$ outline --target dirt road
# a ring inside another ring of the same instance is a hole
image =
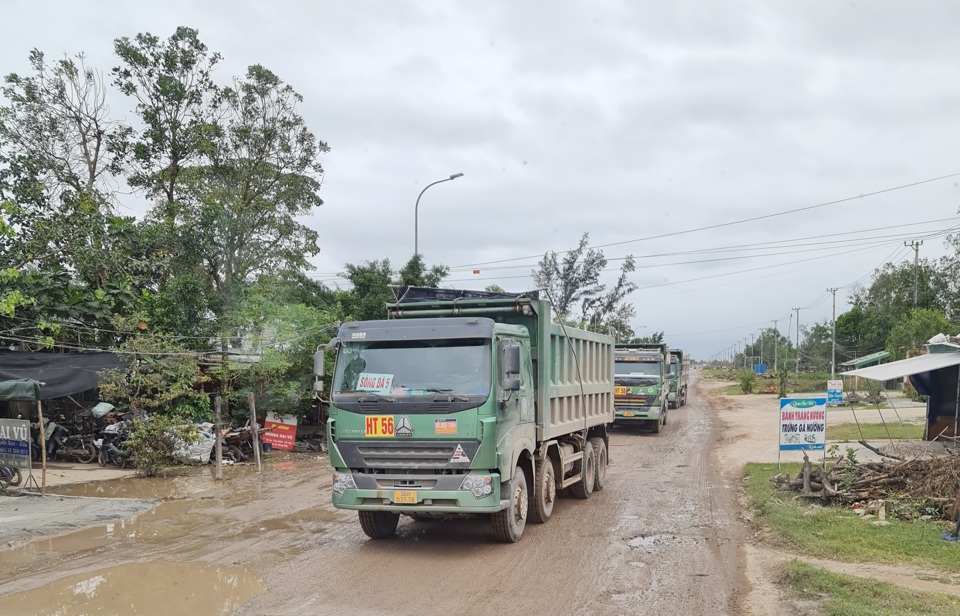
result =
[[[215,485],[206,474],[163,480],[128,479],[61,490],[72,495],[163,497],[167,502],[130,520],[0,552],[0,592],[5,614],[33,614],[65,607],[59,614],[84,613],[84,605],[117,605],[118,613],[130,613],[131,600],[140,614],[460,614],[540,612],[571,614],[739,614],[748,586],[744,573],[743,532],[737,519],[736,489],[721,475],[714,448],[720,429],[715,415],[707,410],[705,398],[694,394],[686,407],[671,411],[663,434],[620,429],[613,432],[606,488],[586,501],[562,499],[547,525],[528,525],[522,541],[513,545],[494,544],[486,520],[422,523],[403,518],[396,540],[371,541],[361,532],[355,514],[330,507],[330,473],[325,457],[275,464],[259,478],[247,467],[227,468],[227,481]]]

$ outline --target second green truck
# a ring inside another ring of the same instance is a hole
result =
[[[667,419],[668,400],[671,393],[669,374],[669,352],[666,344],[648,343],[617,344],[615,354],[615,408],[616,422],[620,424],[639,424],[648,426],[656,433],[660,432]]]

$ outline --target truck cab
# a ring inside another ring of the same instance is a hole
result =
[[[615,352],[615,388],[614,392],[615,414],[615,424],[643,424],[651,428],[655,433],[659,433],[666,422],[670,384],[667,371],[667,346],[662,344],[617,344]]]

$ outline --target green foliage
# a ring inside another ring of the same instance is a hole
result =
[[[778,397],[782,399],[787,396],[787,384],[790,373],[788,369],[785,365],[781,365],[776,372],[776,376],[778,384]]]
[[[812,602],[820,608],[816,612],[831,616],[900,616],[906,614],[923,614],[933,616],[944,616],[957,614],[960,609],[960,599],[946,594],[910,590],[890,583],[834,573],[822,568],[812,566],[795,559],[785,566],[784,581],[793,596],[806,602]]]
[[[957,326],[947,321],[942,311],[934,309],[913,309],[891,329],[886,339],[886,349],[891,355],[891,360],[897,360],[918,354],[927,340],[939,333],[955,335],[960,331]]]
[[[757,379],[757,377],[753,370],[745,369],[740,371],[738,379],[739,382],[740,392],[744,394],[749,394],[753,393]]]
[[[207,395],[197,388],[208,379],[200,370],[199,356],[178,344],[172,337],[158,333],[144,333],[126,338],[117,351],[131,362],[126,370],[111,370],[100,374],[100,396],[120,409],[142,410],[158,415],[186,415],[196,419],[209,418],[209,403]],[[136,327],[135,323],[117,321],[117,327],[133,331]]]
[[[179,445],[199,442],[199,434],[194,426],[175,416],[154,415],[148,420],[140,420],[136,421],[133,431],[123,445],[125,450],[130,453],[135,467],[141,476],[155,476],[161,469],[177,464],[174,453]]]
[[[579,305],[581,324],[591,330],[610,334],[620,341],[625,341],[634,337],[634,332],[630,324],[636,314],[635,307],[625,299],[638,288],[628,277],[635,269],[634,257],[628,255],[621,266],[620,275],[612,288],[608,290],[599,277],[608,263],[601,250],[589,249],[589,234],[584,233],[577,247],[567,252],[561,261],[555,252],[546,253],[533,272],[536,287],[546,290],[557,320],[567,322],[574,317],[574,312]]]
[[[342,307],[341,320],[377,320],[386,318],[386,304],[396,301],[390,285],[405,285],[437,287],[448,274],[450,270],[444,265],[435,265],[428,269],[420,255],[415,255],[397,272],[393,272],[389,259],[368,261],[358,265],[346,263],[344,275],[350,282],[352,286],[351,290],[341,294],[339,299]]]

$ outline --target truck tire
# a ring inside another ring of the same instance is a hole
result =
[[[552,458],[548,456],[537,468],[534,490],[530,490],[529,497],[530,501],[529,506],[530,519],[536,523],[544,523],[548,521],[552,514],[557,497],[556,474]]]
[[[581,481],[574,484],[570,487],[571,493],[575,498],[581,499],[585,499],[589,498],[593,491],[595,486],[596,470],[596,460],[593,445],[587,440],[581,462]]]
[[[383,539],[391,537],[395,534],[399,519],[399,514],[395,513],[379,511],[358,511],[360,524],[365,534],[372,539]]]
[[[682,392],[681,405],[681,406],[685,406],[687,403],[687,391],[685,387]]]
[[[595,455],[595,470],[594,491],[602,491],[605,483],[605,475],[607,468],[608,459],[606,442],[601,437],[594,437],[589,440],[593,446]]]
[[[501,543],[514,543],[519,540],[522,535],[527,520],[529,508],[529,498],[527,492],[526,474],[521,467],[517,465],[510,483],[510,505],[505,509],[492,514],[492,522],[495,538]]]
[[[662,418],[658,418],[660,419],[650,421],[651,429],[654,434],[659,434],[661,431],[662,422],[663,422]]]

